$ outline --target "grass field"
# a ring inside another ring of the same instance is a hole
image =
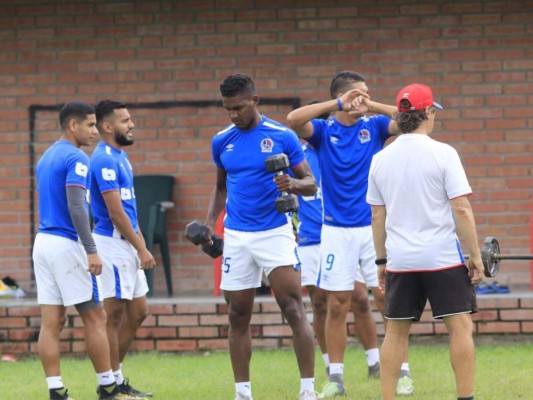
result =
[[[211,353],[182,355],[153,353],[134,354],[128,357],[124,366],[125,375],[130,377],[135,387],[155,391],[154,400],[175,400],[179,399],[202,400],[232,400],[235,393],[228,352]],[[533,399],[533,342],[531,337],[517,338],[512,341],[477,340],[477,366],[476,399],[493,400]],[[416,392],[409,400],[455,400],[454,378],[449,362],[447,345],[439,339],[438,344],[412,344],[410,350],[410,361]],[[297,399],[299,380],[295,358],[291,350],[257,351],[252,356],[252,384],[254,400],[272,400]],[[14,363],[0,362],[0,380],[4,385],[4,391],[0,398],[38,400],[47,398],[46,386],[39,360],[31,359]],[[367,380],[364,353],[360,348],[348,350],[345,361],[345,381],[349,399],[381,399],[378,380]],[[78,360],[65,357],[62,363],[64,381],[75,400],[94,400],[96,381],[89,360]],[[317,390],[325,381],[325,375],[321,358],[317,352],[316,365],[316,376]]]

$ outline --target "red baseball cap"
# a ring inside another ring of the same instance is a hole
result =
[[[439,103],[434,102],[433,94],[431,88],[423,84],[417,84],[413,83],[403,88],[398,93],[396,99],[397,108],[399,112],[408,112],[421,110],[427,107],[433,106],[439,109],[444,109]],[[409,107],[401,107],[400,102],[405,99],[409,101]]]

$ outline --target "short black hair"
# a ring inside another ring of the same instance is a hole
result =
[[[59,120],[60,126],[62,130],[67,130],[69,120],[73,118],[79,122],[85,120],[88,115],[95,114],[95,109],[89,104],[84,102],[78,101],[72,101],[67,103],[60,109],[59,114]]]
[[[339,93],[347,91],[349,85],[355,82],[365,82],[365,78],[360,74],[356,72],[350,71],[343,71],[336,74],[336,75],[332,80],[330,86],[330,94],[332,99],[335,99]]]
[[[233,74],[226,77],[220,86],[220,92],[223,97],[233,97],[242,94],[248,94],[255,95],[255,86],[253,80],[249,76],[242,74],[238,74]]]
[[[98,102],[94,107],[96,115],[97,124],[100,124],[104,118],[112,114],[113,114],[114,110],[119,109],[123,109],[127,107],[123,102],[107,99]]]

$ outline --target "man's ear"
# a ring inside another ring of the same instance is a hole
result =
[[[79,124],[79,123],[76,118],[70,118],[68,124],[69,129],[72,133],[73,132],[77,131]]]
[[[102,133],[110,133],[112,132],[112,128],[110,123],[107,121],[103,121],[101,125]]]

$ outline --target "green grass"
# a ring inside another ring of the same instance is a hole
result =
[[[156,396],[154,400],[190,399],[195,400],[233,400],[234,386],[228,352],[216,352],[192,355],[155,353],[132,354],[125,360],[124,373],[132,379],[132,384],[140,389],[153,390]],[[533,349],[529,336],[522,343],[490,341],[477,345],[477,356],[476,399],[497,400],[532,399],[533,381],[532,371]],[[297,399],[299,380],[295,358],[291,350],[280,350],[266,351],[256,350],[253,355],[251,369],[254,400],[274,400]],[[436,345],[413,344],[410,348],[410,364],[415,383],[415,394],[408,399],[425,400],[455,399],[454,377],[449,362],[447,345],[441,343]],[[3,394],[14,399],[46,399],[46,386],[40,362],[35,358],[14,363],[0,362],[0,379],[3,383]],[[379,381],[367,380],[364,353],[360,348],[348,349],[345,360],[345,381],[349,399],[381,399]],[[95,400],[96,380],[89,361],[64,357],[62,362],[63,380],[76,400]],[[321,358],[317,352],[316,365],[316,378],[317,390],[326,380]]]

